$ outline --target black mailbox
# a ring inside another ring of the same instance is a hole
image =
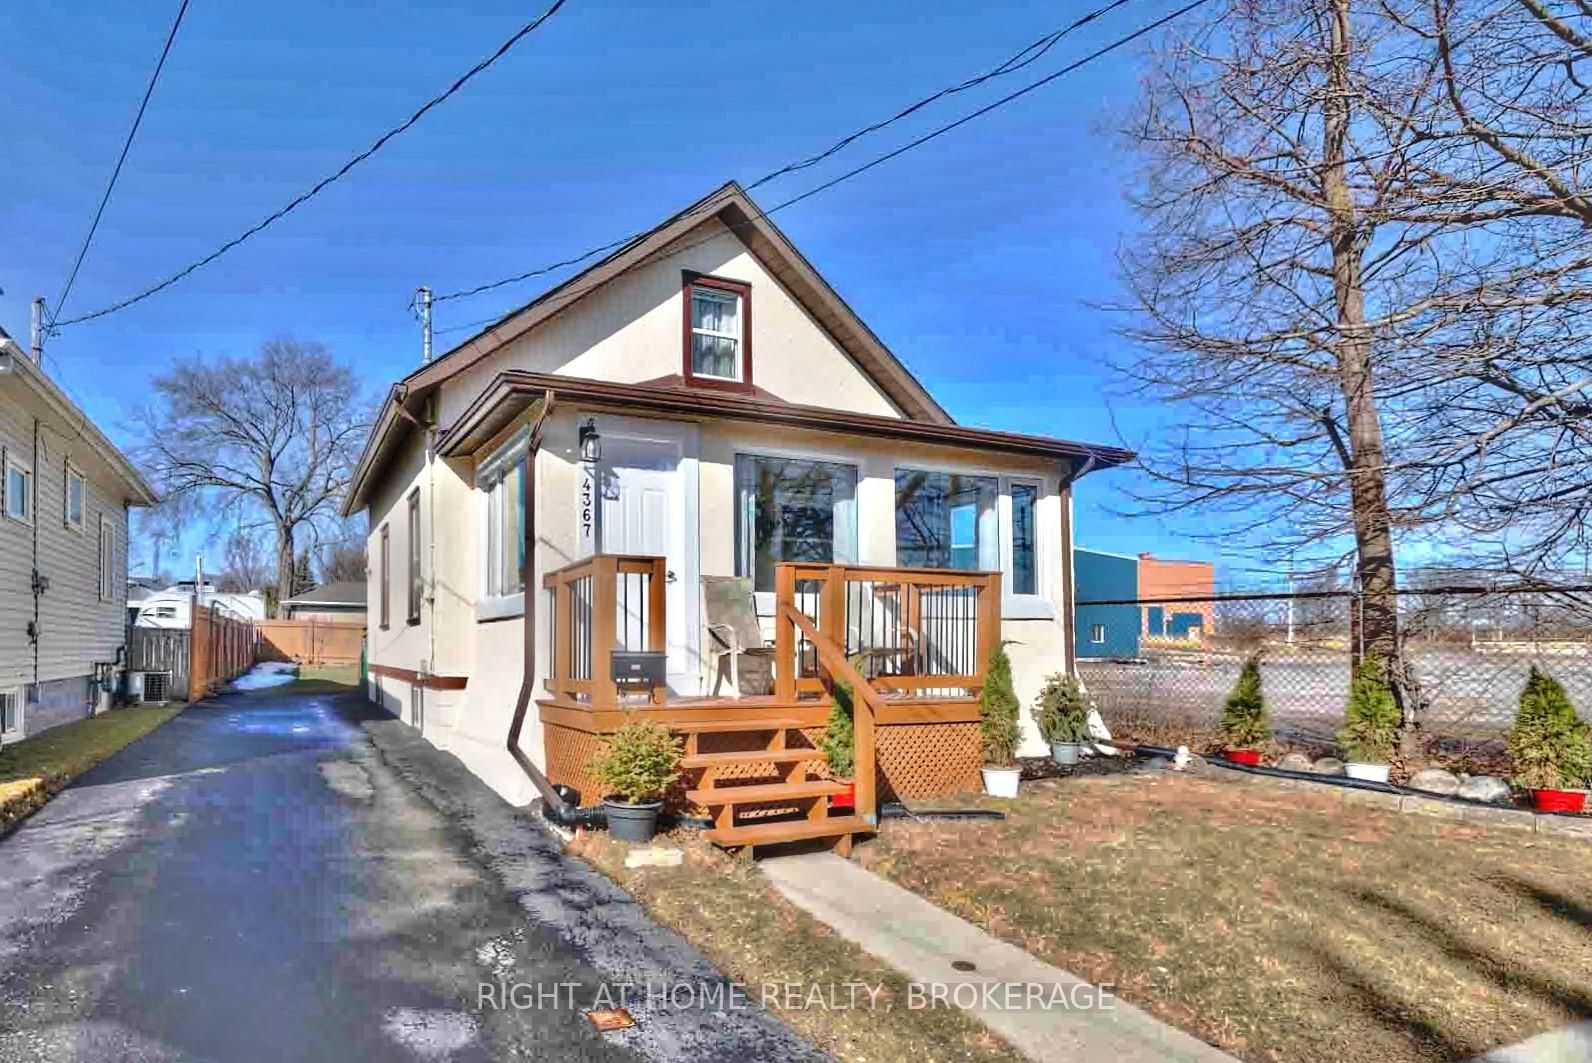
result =
[[[616,683],[632,683],[654,687],[666,686],[667,656],[666,652],[614,650],[612,654],[611,677]]]

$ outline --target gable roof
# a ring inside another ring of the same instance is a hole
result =
[[[25,389],[69,431],[77,435],[104,464],[122,491],[122,497],[129,505],[152,506],[160,502],[157,494],[130,459],[112,443],[53,379],[7,335],[0,331],[0,376],[12,377]]]
[[[405,377],[401,384],[417,390],[429,389],[479,362],[611,280],[662,251],[693,230],[715,217],[727,227],[834,339],[907,418],[950,425],[955,421],[740,187],[733,180],[634,239],[591,266],[554,287]]]
[[[326,605],[357,606],[363,608],[367,606],[367,580],[345,580],[323,584],[301,594],[283,601],[282,605],[303,606]]]

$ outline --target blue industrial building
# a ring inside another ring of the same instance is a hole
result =
[[[1078,658],[1134,658],[1140,656],[1141,610],[1133,601],[1139,597],[1138,576],[1139,558],[1079,548],[1074,550],[1073,560],[1076,601],[1075,650]],[[1121,605],[1086,605],[1091,601],[1121,601]]]

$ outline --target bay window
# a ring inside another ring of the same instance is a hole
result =
[[[854,562],[857,558],[856,467],[827,461],[737,454],[735,469],[738,520],[736,530],[736,575],[752,578],[755,592],[774,591],[774,567],[779,562]]]

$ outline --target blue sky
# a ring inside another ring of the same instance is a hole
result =
[[[418,362],[418,331],[406,307],[417,283],[451,291],[543,264],[652,224],[731,177],[747,181],[947,84],[991,67],[1024,44],[1086,11],[1088,3],[949,5],[878,3],[640,5],[574,0],[545,28],[352,175],[264,234],[168,291],[113,316],[66,330],[48,345],[47,366],[117,441],[148,380],[177,356],[243,354],[276,334],[321,341],[356,365],[373,392]],[[1088,305],[1115,296],[1115,248],[1134,223],[1120,192],[1131,171],[1107,130],[1134,103],[1136,55],[1130,47],[1006,108],[776,216],[778,223],[961,422],[1111,443],[1152,430],[1158,414],[1123,403],[1104,360],[1119,344],[1106,315]],[[331,170],[478,60],[541,6],[490,1],[465,5],[194,0],[65,315],[93,310],[161,278],[231,237]],[[56,298],[177,5],[142,3],[0,9],[7,64],[0,175],[0,325],[25,341],[30,296]],[[830,166],[778,181],[756,193],[765,207],[1066,62],[1171,8],[1144,0],[1067,39],[1043,62],[983,94],[967,94],[846,152]],[[1078,493],[1079,542],[1122,552],[1215,556],[1158,522],[1114,517],[1130,472],[1091,475]],[[535,282],[438,307],[438,329],[497,315],[540,290]]]

